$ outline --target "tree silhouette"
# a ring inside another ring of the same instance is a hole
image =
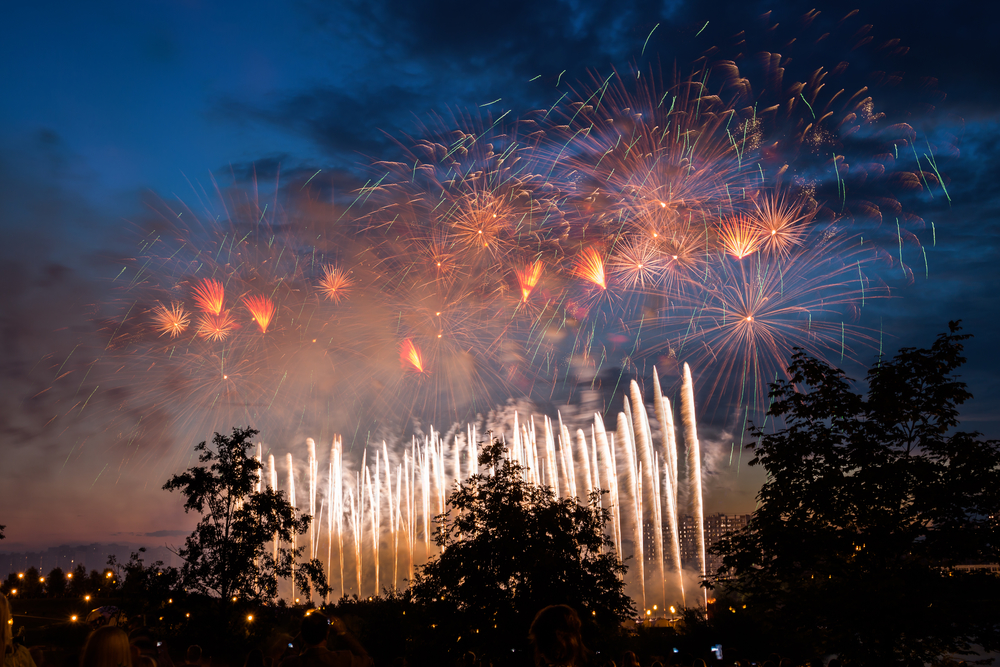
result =
[[[551,489],[524,482],[522,465],[504,457],[505,446],[496,438],[484,446],[478,461],[484,472],[470,477],[450,495],[448,512],[436,518],[435,542],[444,550],[421,568],[411,588],[414,600],[424,605],[429,615],[428,627],[452,651],[486,652],[495,657],[510,656],[511,649],[524,648],[529,626],[534,614],[548,604],[571,604],[588,622],[616,628],[635,611],[624,591],[625,566],[619,561],[604,528],[610,514],[600,506],[600,493],[592,494],[586,506],[573,499],[556,499]]]
[[[64,597],[67,587],[67,581],[63,570],[57,566],[51,570],[45,577],[45,586],[47,595],[51,597]]]
[[[989,519],[1000,509],[1000,442],[981,439],[977,433],[958,432],[958,407],[972,396],[954,373],[964,362],[961,328],[954,321],[929,349],[904,348],[890,361],[881,360],[867,372],[868,396],[855,392],[844,372],[797,351],[789,369],[791,380],[773,383],[768,414],[781,428],[768,432],[752,425],[752,465],[763,466],[768,476],[758,495],[759,505],[747,527],[722,540],[713,550],[723,556],[723,565],[710,581],[742,596],[749,612],[775,629],[774,640],[805,654],[835,653],[854,664],[905,664],[931,662],[948,653],[967,651],[976,643],[996,647],[1000,617],[1000,579],[972,566],[1000,561],[996,527]]]
[[[74,597],[81,597],[91,591],[88,580],[88,574],[84,565],[78,564],[71,573],[71,576],[68,585],[68,595]]]
[[[181,572],[184,585],[194,591],[218,597],[227,603],[233,599],[262,602],[273,600],[277,595],[279,578],[288,578],[294,574],[296,583],[307,597],[313,585],[324,595],[328,592],[322,564],[315,560],[295,565],[303,549],[288,547],[294,536],[307,533],[311,517],[307,515],[298,516],[282,491],[266,488],[256,491],[263,464],[248,454],[257,430],[234,428],[231,437],[215,433],[213,440],[214,450],[204,442],[196,446],[202,466],[195,466],[169,480],[163,488],[170,491],[179,490],[185,497],[185,512],[194,511],[204,515],[178,554],[184,561]],[[276,552],[270,546],[276,538],[281,543]]]

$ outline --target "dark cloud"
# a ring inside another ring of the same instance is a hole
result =
[[[231,118],[268,123],[301,135],[316,143],[317,147],[340,167],[350,167],[374,157],[380,158],[385,156],[393,143],[382,130],[398,130],[408,110],[425,106],[428,100],[415,93],[395,86],[370,93],[358,89],[346,91],[329,87],[323,87],[291,94],[268,108],[261,108],[233,99],[221,100],[216,107],[217,114]]]
[[[148,537],[169,537],[186,536],[191,534],[191,531],[179,530],[157,530],[157,531],[142,533],[138,533],[138,535]]]
[[[286,153],[263,155],[253,160],[230,163],[213,171],[215,176],[225,178],[239,184],[247,184],[275,182],[308,178],[317,172],[322,171],[320,167],[305,163],[296,157]]]

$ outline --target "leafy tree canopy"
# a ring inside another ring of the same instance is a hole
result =
[[[773,383],[768,415],[780,429],[751,426],[753,465],[763,466],[768,476],[758,495],[759,505],[746,528],[721,541],[713,550],[723,556],[723,566],[710,581],[742,596],[751,612],[775,629],[775,641],[800,654],[836,653],[853,664],[901,664],[933,662],[946,653],[967,651],[974,643],[996,647],[1000,615],[1000,577],[972,566],[1000,561],[995,518],[1000,506],[1000,442],[958,431],[958,406],[972,397],[954,371],[964,363],[961,328],[954,321],[929,349],[904,348],[890,361],[881,360],[867,372],[868,395],[857,392],[843,372],[797,350],[789,369],[790,380]]]
[[[436,518],[435,541],[444,551],[421,568],[411,589],[414,600],[424,605],[435,627],[430,631],[444,636],[442,643],[459,652],[470,650],[509,657],[511,648],[523,648],[530,623],[536,612],[550,604],[570,604],[587,620],[612,628],[635,613],[632,602],[624,593],[624,565],[620,562],[604,529],[610,513],[600,507],[600,494],[592,494],[586,506],[573,499],[556,499],[551,489],[524,482],[522,465],[504,457],[505,446],[497,439],[485,445],[478,460],[483,473],[470,477],[450,495],[448,512]]]
[[[122,610],[129,616],[152,612],[160,609],[170,600],[181,595],[180,578],[180,571],[173,567],[164,567],[163,561],[156,561],[149,565],[145,565],[144,556],[146,549],[142,547],[136,552],[132,552],[128,561],[121,565],[114,555],[109,556],[107,564],[114,571],[115,575],[122,583],[120,593]]]
[[[311,519],[308,515],[296,516],[295,509],[280,491],[264,487],[257,491],[263,464],[248,453],[257,430],[234,428],[231,437],[215,433],[212,448],[203,441],[195,447],[201,464],[173,477],[162,487],[169,491],[178,490],[185,496],[185,512],[194,511],[204,515],[178,554],[185,561],[181,571],[184,585],[193,590],[229,601],[233,598],[265,602],[277,596],[279,579],[294,576],[299,589],[307,596],[313,585],[324,595],[328,590],[321,563],[315,559],[295,565],[304,548],[289,547],[295,536],[306,533]],[[276,554],[272,546],[276,538],[280,544]]]

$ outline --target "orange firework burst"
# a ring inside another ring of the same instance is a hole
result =
[[[319,293],[329,300],[339,304],[342,299],[346,298],[355,282],[349,275],[347,271],[337,266],[326,266],[324,269],[324,275],[317,286]]]
[[[810,217],[808,212],[804,211],[802,205],[795,202],[788,204],[783,195],[771,194],[764,196],[762,202],[754,202],[756,210],[753,215],[762,237],[762,246],[768,252],[786,258],[793,248],[801,244],[806,233],[805,219]]]
[[[411,339],[405,339],[401,346],[400,358],[405,368],[413,370],[419,373],[424,373],[423,361],[421,353]]]
[[[887,298],[888,290],[862,272],[875,257],[868,254],[855,237],[840,238],[828,229],[829,239],[796,248],[784,261],[759,253],[743,261],[726,260],[714,268],[717,283],[709,292],[689,300],[687,307],[698,311],[699,327],[684,333],[682,345],[692,355],[701,355],[716,368],[709,389],[712,394],[729,382],[731,387],[740,386],[756,409],[762,407],[767,396],[767,384],[785,372],[785,362],[798,346],[817,358],[843,358],[852,353],[851,341],[871,343],[873,339],[856,323],[864,300]]]
[[[224,304],[224,289],[223,285],[220,281],[213,279],[207,279],[199,282],[193,289],[193,297],[195,302],[201,310],[212,315],[219,316],[222,311]]]
[[[262,296],[256,295],[254,296],[244,296],[242,300],[244,305],[250,313],[253,319],[259,327],[262,333],[266,333],[268,327],[275,313],[276,309],[274,304],[269,298]]]
[[[578,276],[600,287],[602,290],[607,289],[604,262],[599,252],[594,247],[587,247],[583,252],[576,266],[576,272]]]
[[[531,264],[524,267],[516,271],[517,278],[521,289],[522,297],[522,301],[527,301],[532,291],[539,281],[544,267],[540,261],[536,261]]]
[[[218,314],[207,314],[200,317],[198,321],[198,334],[203,337],[211,341],[217,342],[225,340],[232,332],[236,326],[236,322],[228,311],[223,311]]]
[[[664,267],[658,250],[650,240],[644,238],[634,239],[620,239],[610,262],[611,268],[618,281],[630,288],[640,287],[645,288],[647,284],[652,285],[658,282]]]
[[[737,215],[726,220],[720,224],[718,233],[720,242],[724,250],[729,254],[738,259],[742,259],[756,252],[763,240],[760,229],[752,218],[742,215]]]
[[[159,331],[161,336],[168,333],[171,338],[177,337],[187,329],[190,323],[190,316],[185,310],[182,304],[174,302],[169,307],[161,305],[157,305],[154,309],[153,318],[157,331]]]
[[[471,248],[493,250],[507,225],[505,212],[500,201],[488,193],[474,192],[458,200],[453,206],[455,218],[452,222],[452,229],[458,242]]]

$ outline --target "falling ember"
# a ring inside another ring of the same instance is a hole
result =
[[[516,274],[521,288],[522,296],[522,301],[526,301],[537,284],[541,277],[543,266],[540,261],[535,261],[534,263],[516,271]]]
[[[193,297],[195,302],[201,310],[215,316],[219,316],[222,311],[224,303],[224,287],[220,281],[212,279],[203,280],[193,288]]]
[[[400,358],[405,368],[411,368],[419,373],[423,373],[424,370],[421,352],[410,339],[405,339],[402,344]]]
[[[252,317],[259,327],[262,333],[266,333],[268,327],[275,313],[276,308],[273,302],[266,297],[258,295],[253,296],[244,296],[242,300]]]
[[[201,316],[198,321],[198,334],[203,337],[211,341],[217,342],[225,340],[232,332],[236,325],[236,322],[228,311],[224,311],[217,315],[209,314]]]
[[[584,251],[582,256],[577,265],[577,274],[581,277],[598,286],[602,289],[607,289],[605,274],[605,269],[603,260],[597,250],[591,247],[587,247]]]
[[[154,310],[153,317],[157,331],[159,331],[161,336],[168,333],[171,338],[176,337],[185,331],[190,324],[190,316],[184,309],[183,305],[178,303],[173,303],[168,307],[161,305],[157,305]]]
[[[749,217],[738,215],[723,222],[720,226],[719,235],[722,246],[726,252],[738,259],[742,259],[756,252],[763,240],[759,229]]]
[[[355,282],[348,274],[346,270],[336,266],[326,266],[324,269],[324,277],[319,281],[318,288],[319,292],[326,298],[334,303],[338,303],[347,296]]]

